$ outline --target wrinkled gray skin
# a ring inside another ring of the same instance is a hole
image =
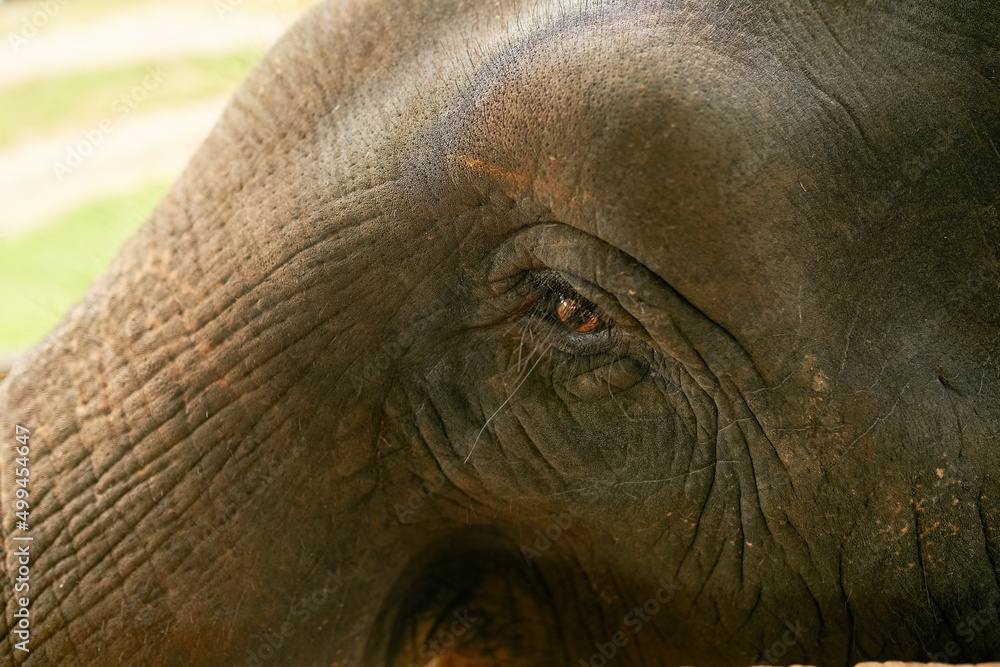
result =
[[[14,425],[30,428],[31,665],[596,665],[612,650],[610,665],[743,664],[756,660],[844,665],[865,658],[980,660],[999,657],[1000,395],[997,306],[1000,180],[1000,19],[995,1],[815,0],[649,2],[373,1],[323,3],[301,21],[254,72],[179,182],[109,271],[0,388],[6,623],[0,663],[15,653]]]

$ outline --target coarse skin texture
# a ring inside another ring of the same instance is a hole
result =
[[[763,661],[845,666],[867,659],[974,662],[1000,657],[998,287],[1000,231],[1000,9],[994,0],[324,1],[300,21],[254,71],[170,194],[78,305],[0,386],[0,496],[5,556],[3,665],[221,665],[737,665]],[[16,651],[15,459],[15,425],[30,429],[30,654]]]

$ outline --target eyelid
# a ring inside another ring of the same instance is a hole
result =
[[[548,277],[572,288],[575,292],[596,305],[599,311],[615,323],[615,329],[650,344],[652,340],[640,315],[645,309],[639,294],[650,280],[649,271],[634,259],[596,237],[558,222],[541,222],[519,230],[512,234],[490,259],[487,271],[490,297],[515,292],[523,299],[531,298],[532,277],[536,280]]]

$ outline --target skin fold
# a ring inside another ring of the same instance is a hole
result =
[[[1,663],[33,665],[641,665],[852,664],[865,659],[972,662],[1000,657],[998,287],[1000,235],[1000,9],[993,0],[556,1],[360,0],[321,3],[298,23],[253,72],[174,188],[85,297],[0,386],[0,498],[4,559]],[[16,581],[23,534],[30,541],[30,654],[19,651]],[[30,531],[16,527],[18,425],[30,431]]]

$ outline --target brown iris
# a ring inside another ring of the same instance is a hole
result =
[[[592,333],[600,331],[608,327],[607,321],[595,312],[591,307],[572,297],[560,295],[558,304],[556,308],[556,315],[561,322],[578,333]]]

